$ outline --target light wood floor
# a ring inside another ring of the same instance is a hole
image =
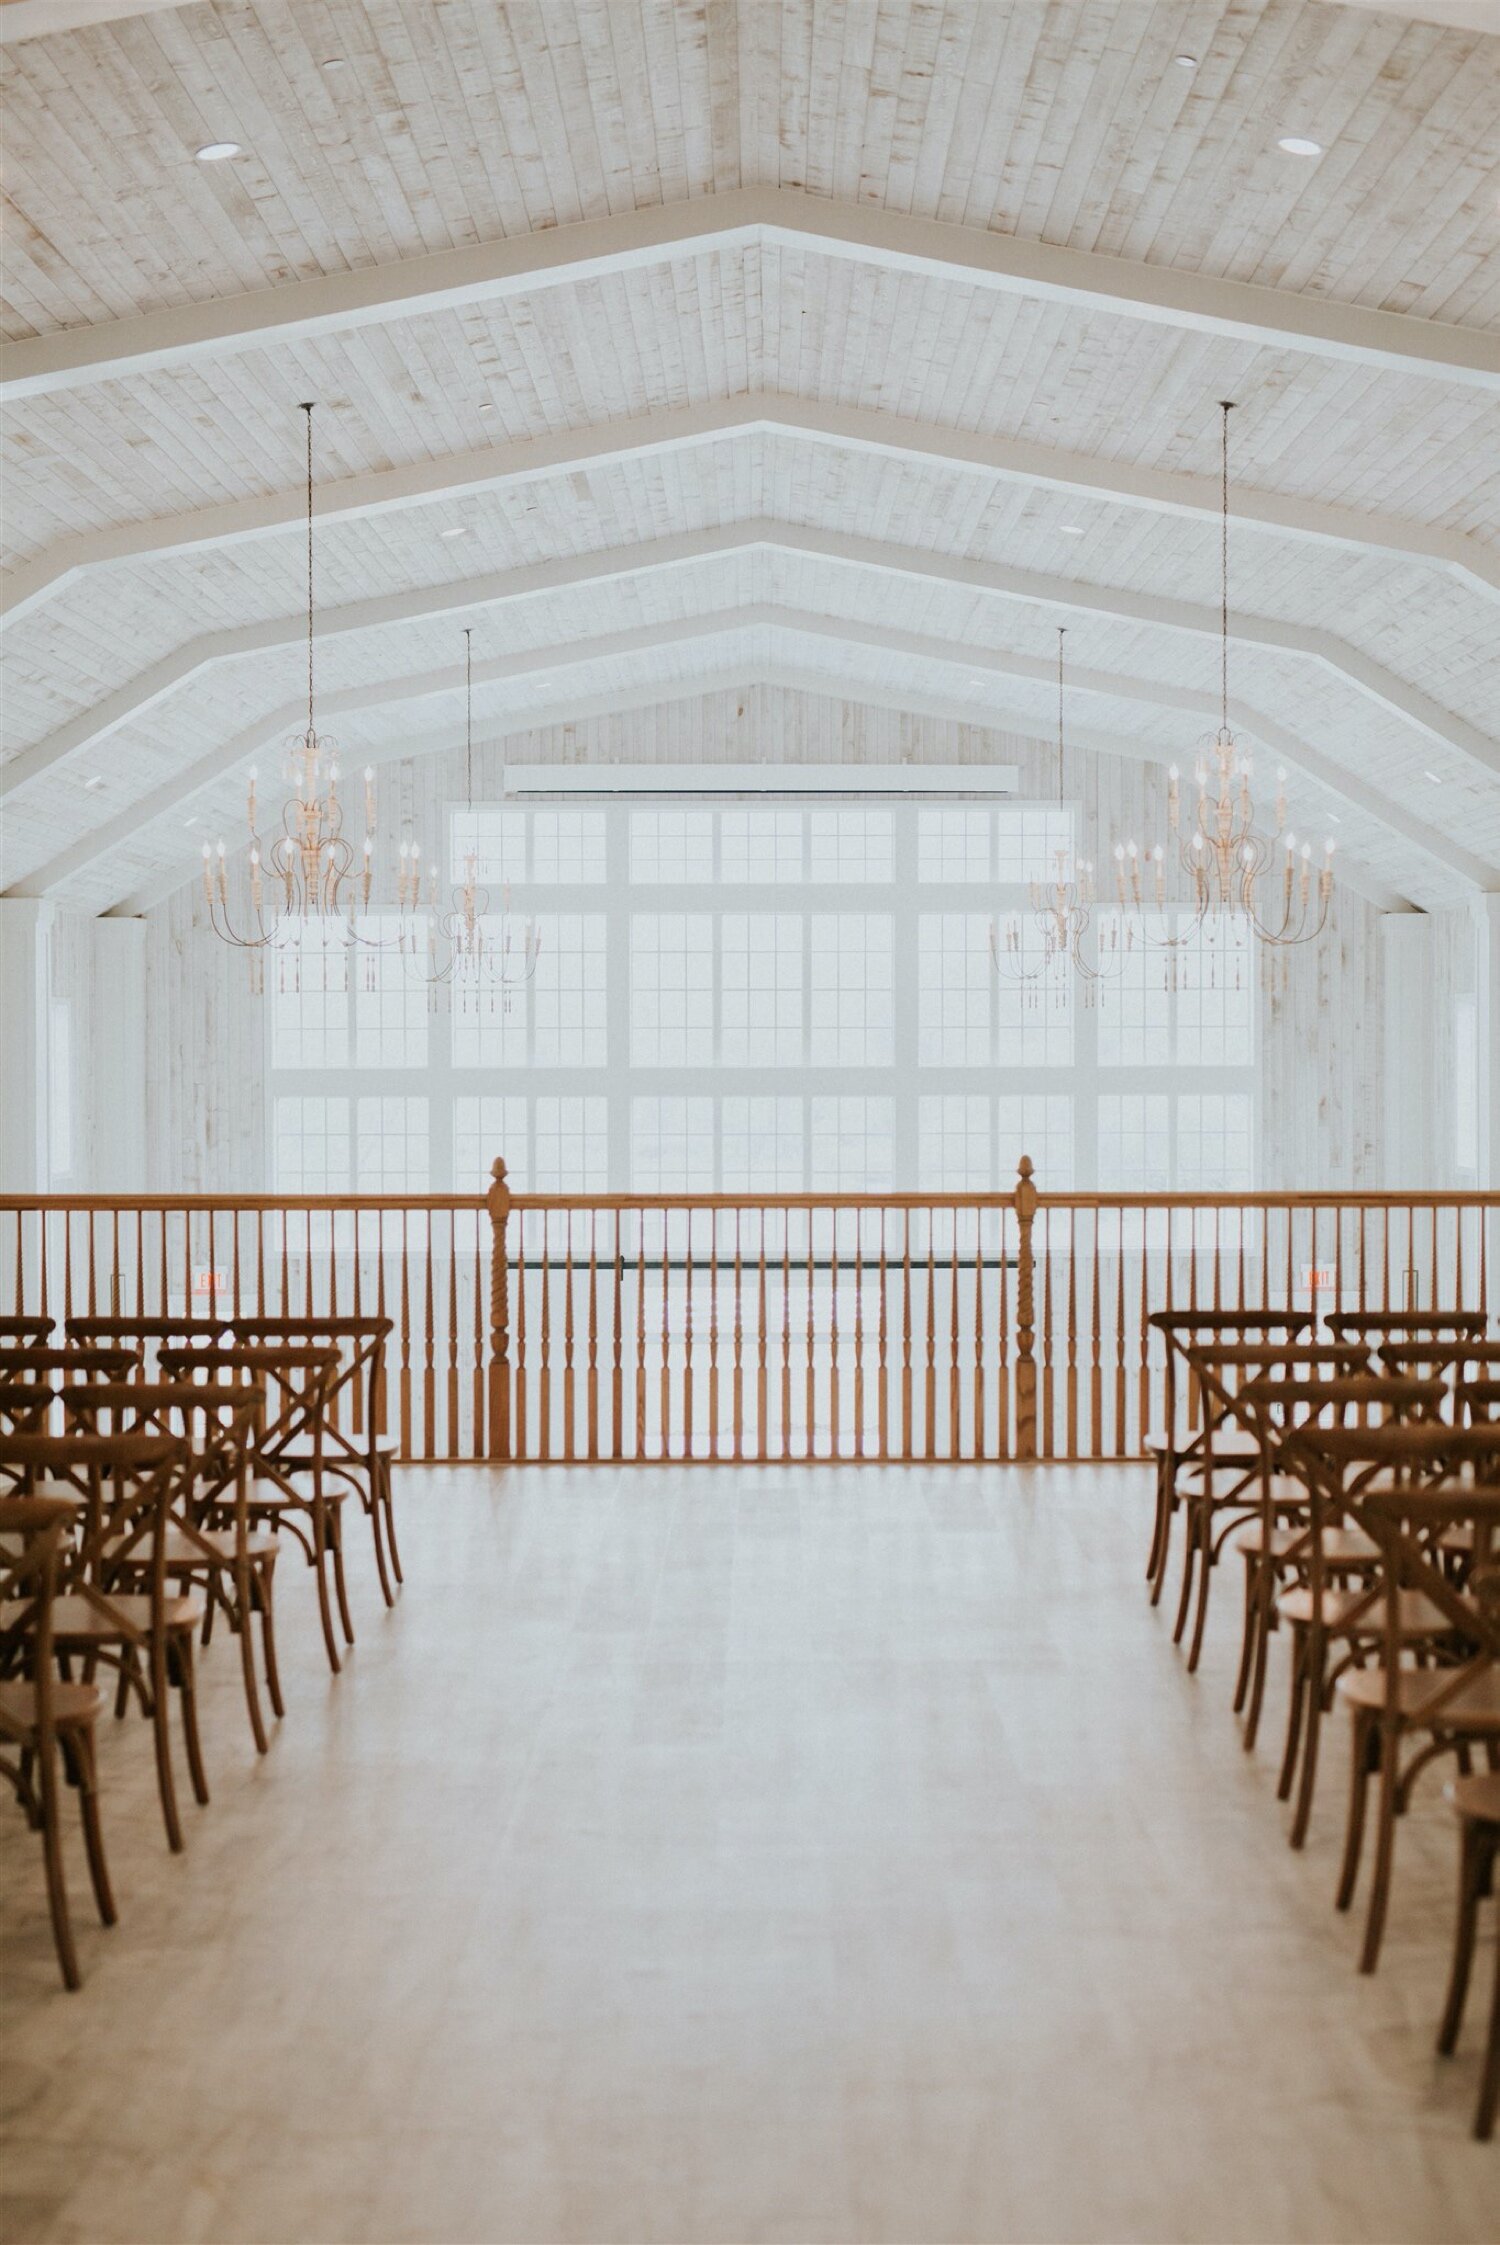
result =
[[[1451,1920],[1453,1837],[1436,1786],[1402,1834],[1395,1913],[1379,1978],[1356,1978],[1353,1929],[1330,1906],[1347,1747],[1334,1732],[1314,1843],[1293,1859],[1272,1792],[1273,1749],[1243,1757],[1227,1709],[1233,1595],[1224,1595],[1206,1673],[1190,1682],[1142,1591],[1143,1472],[841,1469],[406,1473],[399,1488],[409,1585],[395,1614],[382,1614],[361,1547],[357,1651],[339,1682],[324,1673],[308,1577],[282,1563],[289,1716],[263,1764],[250,1751],[231,1648],[208,1653],[211,1808],[190,1813],[188,1851],[174,1862],[162,1843],[144,1726],[107,1726],[107,1826],[123,1922],[102,1933],[75,1879],[85,1990],[61,1993],[46,1936],[34,1843],[0,1802],[5,2236],[16,2244],[560,2241],[1428,2240],[1454,2245],[1500,2235],[1500,2152],[1469,2141],[1478,2017],[1456,2062],[1431,2057]]]

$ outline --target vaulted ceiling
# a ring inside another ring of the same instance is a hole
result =
[[[1218,716],[1218,399],[1235,399],[1230,696],[1235,723],[1290,774],[1294,817],[1336,833],[1375,894],[1435,908],[1500,882],[1500,38],[1465,28],[1318,0],[1242,5],[564,4],[501,7],[492,0],[101,0],[77,29],[84,0],[1,9],[8,177],[2,886],[104,911],[191,872],[193,831],[239,802],[243,767],[297,726],[303,558],[300,399],[317,399],[322,708],[354,763],[447,747],[462,719],[462,626],[475,628],[477,720],[491,734],[718,683],[772,680],[1045,734],[1057,624],[1066,624],[1079,743],[1184,763]],[[1316,160],[1281,151],[1286,134],[1320,141]]]

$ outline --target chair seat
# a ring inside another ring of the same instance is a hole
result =
[[[325,1470],[335,1468],[356,1469],[367,1464],[370,1445],[364,1439],[351,1436],[352,1449],[346,1452],[331,1442],[325,1443],[322,1461]],[[314,1464],[314,1455],[311,1448],[295,1444],[285,1450],[277,1450],[275,1454],[277,1464],[298,1471],[311,1471]],[[398,1446],[395,1436],[382,1436],[377,1438],[373,1446],[377,1453],[388,1458],[394,1457]]]
[[[1378,1547],[1362,1531],[1339,1529],[1324,1532],[1322,1539],[1323,1562],[1330,1568],[1346,1569],[1357,1566],[1373,1566],[1378,1558]],[[1306,1548],[1306,1528],[1292,1527],[1274,1530],[1271,1539],[1272,1557],[1284,1557],[1296,1547]],[[1265,1543],[1263,1524],[1257,1520],[1236,1537],[1236,1548],[1250,1556],[1262,1556]]]
[[[195,1541],[180,1530],[169,1530],[165,1539],[165,1564],[169,1573],[204,1569],[212,1563],[202,1546],[207,1545],[224,1568],[233,1567],[235,1556],[235,1538],[232,1530],[200,1530]],[[251,1559],[274,1557],[280,1548],[277,1537],[269,1533],[250,1533],[246,1539],[246,1554]],[[145,1568],[150,1561],[143,1559],[132,1563]]]
[[[1466,1820],[1500,1825],[1500,1771],[1457,1777],[1445,1787],[1445,1796],[1458,1815]]]
[[[247,1512],[250,1517],[273,1518],[286,1514],[302,1515],[308,1512],[313,1501],[310,1491],[306,1496],[290,1494],[272,1480],[253,1482],[247,1498]],[[342,1503],[350,1493],[348,1485],[329,1480],[322,1491],[325,1504]]]
[[[1352,1635],[1377,1639],[1385,1630],[1384,1600],[1371,1600],[1367,1589],[1323,1590],[1323,1627],[1333,1635],[1352,1627]],[[1441,1610],[1421,1592],[1403,1591],[1398,1594],[1398,1628],[1402,1636],[1413,1640],[1447,1635],[1452,1626]],[[1277,1608],[1283,1618],[1293,1623],[1309,1624],[1313,1616],[1313,1595],[1310,1589],[1298,1585],[1277,1597]],[[1350,1625],[1348,1618],[1360,1607],[1364,1608]]]
[[[0,1734],[15,1743],[25,1745],[34,1734],[36,1726],[36,1690],[34,1684],[23,1681],[0,1683]],[[86,1727],[94,1722],[102,1707],[102,1693],[92,1685],[54,1682],[51,1693],[54,1723],[58,1729]]]
[[[1252,1462],[1261,1456],[1261,1446],[1255,1437],[1241,1430],[1225,1428],[1214,1436],[1213,1450],[1216,1463]],[[1149,1431],[1144,1438],[1144,1448],[1156,1455],[1174,1454],[1188,1470],[1197,1470],[1200,1460],[1185,1455],[1200,1438],[1198,1434],[1184,1433],[1175,1440],[1164,1430]]]
[[[1438,1711],[1437,1722],[1446,1727],[1462,1727],[1500,1735],[1500,1669],[1491,1666],[1466,1682]],[[1451,1670],[1413,1668],[1397,1670],[1397,1706],[1407,1722],[1421,1723],[1424,1709],[1451,1683]],[[1386,1675],[1382,1669],[1374,1667],[1347,1671],[1337,1681],[1336,1691],[1351,1707],[1378,1711],[1385,1705]]]
[[[57,1599],[54,1606],[54,1643],[61,1648],[120,1641],[124,1633],[121,1623],[143,1637],[150,1632],[152,1599],[146,1594],[108,1594],[109,1607],[121,1618],[118,1623],[80,1595],[68,1594]],[[165,1600],[165,1619],[168,1630],[196,1629],[203,1619],[203,1600],[192,1596],[181,1596]]]

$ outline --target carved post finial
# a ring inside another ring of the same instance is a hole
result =
[[[1033,1182],[1034,1166],[1029,1156],[1022,1155],[1018,1164],[1018,1181],[1013,1195],[1019,1234],[1017,1286],[1016,1438],[1017,1460],[1031,1460],[1037,1456],[1037,1370],[1034,1349],[1034,1263],[1033,1226],[1039,1193]]]
[[[498,1462],[508,1462],[511,1455],[511,1370],[509,1358],[509,1302],[507,1228],[512,1201],[505,1160],[497,1156],[492,1165],[492,1182],[485,1198],[491,1225],[490,1356],[488,1386],[489,1408],[489,1458]]]

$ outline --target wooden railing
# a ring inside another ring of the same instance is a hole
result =
[[[54,1313],[383,1313],[393,1320],[382,1412],[407,1459],[628,1462],[963,1461],[1132,1457],[1161,1415],[1163,1361],[1149,1312],[1179,1306],[1488,1306],[1488,1267],[1500,1230],[1500,1194],[1201,1195],[1040,1193],[1024,1158],[1011,1194],[511,1195],[501,1162],[488,1196],[0,1199],[0,1268],[13,1272],[12,1306]]]

